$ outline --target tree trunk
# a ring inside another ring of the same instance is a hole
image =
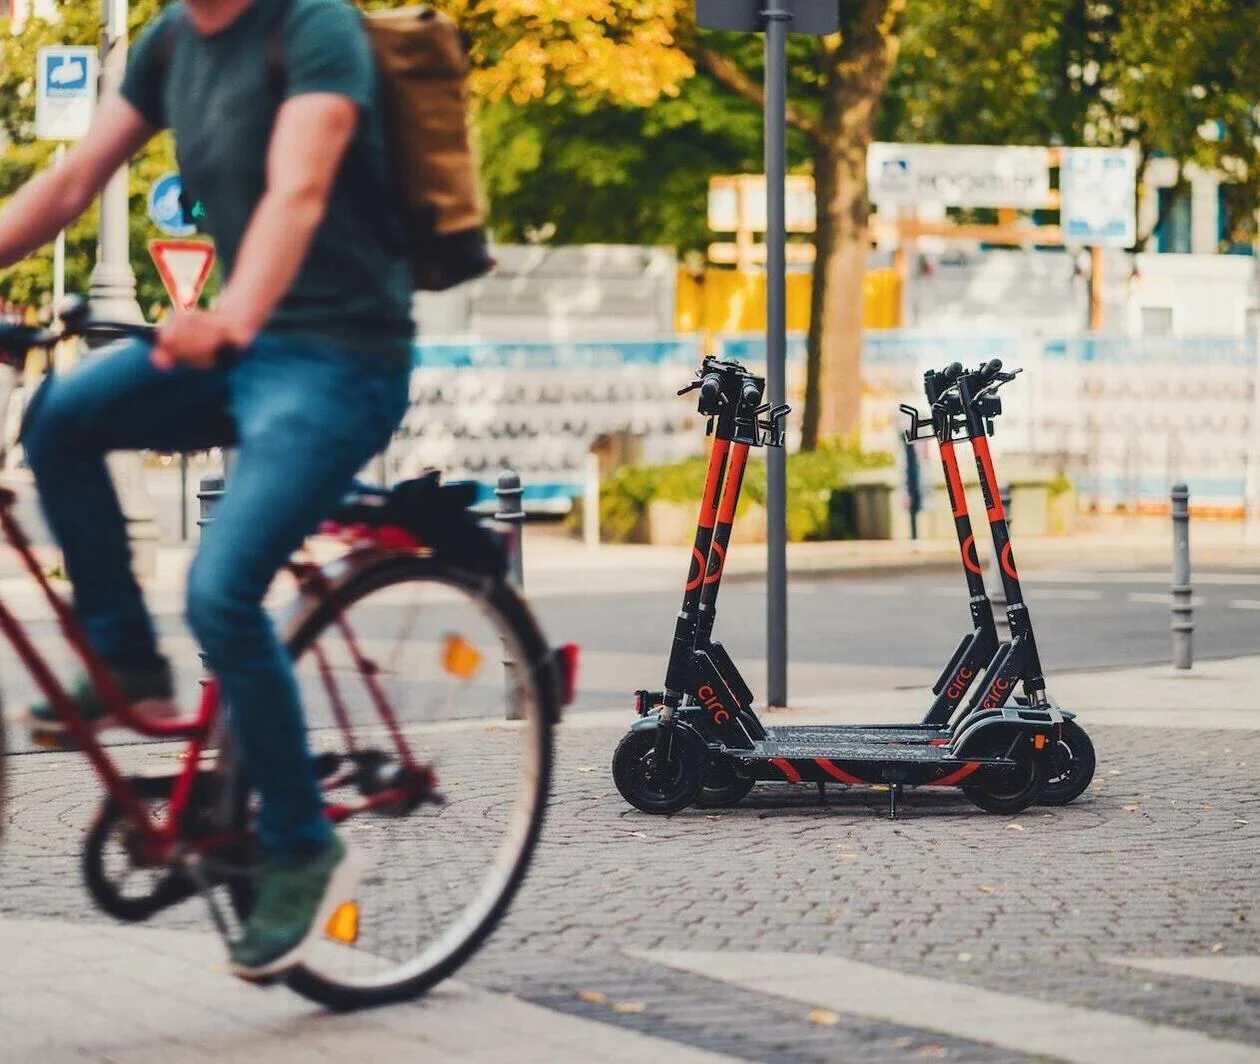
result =
[[[837,46],[824,49],[825,88],[821,122],[814,140],[817,224],[802,447],[812,450],[821,441],[832,437],[855,438],[860,424],[862,339],[869,212],[865,167],[866,153],[873,136],[876,110],[895,57],[905,0],[864,0],[853,8],[843,8],[845,23]]]
[[[814,155],[817,207],[816,254],[813,277],[803,438],[804,447],[811,450],[828,437],[852,437],[859,427],[861,392],[860,370],[864,307],[864,279],[869,241],[867,227],[869,210],[866,199],[865,145],[843,144],[831,139],[819,145]]]

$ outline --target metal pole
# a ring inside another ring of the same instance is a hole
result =
[[[522,503],[522,487],[519,475],[509,470],[500,474],[496,488],[498,508],[494,519],[508,525],[511,530],[510,542],[509,575],[511,581],[518,590],[523,590],[523,525],[525,518]],[[509,697],[505,712],[506,719],[511,720],[523,719],[524,715],[514,697],[516,686],[512,674],[514,663],[508,656],[505,649],[504,664],[508,685]]]
[[[583,497],[583,535],[584,543],[588,548],[600,546],[600,459],[598,454],[592,451],[587,454],[585,461],[585,485]]]
[[[991,600],[995,622],[1000,634],[1004,638],[1009,636],[1009,618],[1007,614],[1007,602],[999,555],[995,545],[991,553],[990,563],[989,584],[993,589]],[[1006,516],[1008,532],[1012,525],[1011,512],[1012,491],[1010,484],[1002,486],[999,493],[1003,512]]]
[[[91,302],[94,316],[107,320],[141,322],[145,319],[136,300],[136,283],[129,256],[129,171],[125,165],[110,180],[101,197],[97,262],[91,278]],[[126,69],[128,44],[127,31],[127,0],[101,0],[101,45],[99,98],[103,99],[120,89]]]
[[[1171,589],[1171,626],[1173,641],[1173,663],[1175,668],[1187,670],[1192,667],[1193,610],[1189,545],[1189,492],[1186,484],[1176,484],[1171,492],[1173,535],[1173,583]]]
[[[180,542],[187,542],[188,538],[188,475],[189,463],[187,453],[181,452],[179,462],[180,488],[179,494],[180,502]]]
[[[765,167],[767,178],[767,401],[776,406],[785,403],[786,351],[786,223],[785,218],[787,67],[786,46],[791,12],[778,0],[770,0],[763,17],[766,21],[765,92]],[[767,456],[767,625],[768,681],[767,704],[774,708],[788,705],[787,668],[786,447],[770,447]]]
[[[91,278],[90,295],[92,315],[98,319],[141,323],[145,320],[136,298],[136,285],[129,254],[129,168],[124,165],[107,184],[100,199],[97,259]],[[150,575],[156,571],[157,530],[154,507],[146,489],[143,460],[138,453],[122,452],[109,456],[108,462],[122,509],[127,519],[134,568],[140,573]],[[101,0],[100,76],[98,98],[103,99],[120,89],[127,65],[127,0]]]
[[[52,314],[54,321],[58,319],[65,299],[65,274],[66,234],[63,228],[58,234],[54,247],[54,265]],[[60,167],[63,162],[66,150],[65,142],[59,142],[56,147],[55,156],[55,166]]]

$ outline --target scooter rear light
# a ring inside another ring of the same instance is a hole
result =
[[[580,649],[577,644],[569,643],[559,648],[558,659],[560,665],[561,703],[566,707],[572,704],[575,699],[579,658]]]

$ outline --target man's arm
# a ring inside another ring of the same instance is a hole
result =
[[[152,137],[155,131],[132,105],[120,97],[115,96],[104,100],[88,134],[68,150],[62,165],[45,171],[27,183],[0,212],[0,269],[11,266],[55,238],[58,233],[83,213],[112,176]]]
[[[340,165],[359,121],[359,107],[350,98],[332,93],[310,93],[291,98],[279,110],[268,152],[265,192],[246,230],[232,275],[215,306],[215,312],[222,317],[230,343],[238,349],[249,345],[293,284],[325,214]]]

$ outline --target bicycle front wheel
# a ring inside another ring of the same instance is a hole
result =
[[[353,904],[339,911],[304,964],[287,979],[296,992],[335,1010],[358,1008],[414,998],[448,976],[474,953],[501,920],[524,877],[541,830],[553,763],[552,724],[557,716],[559,695],[545,642],[529,610],[509,586],[445,566],[435,558],[395,556],[351,581],[314,612],[289,641],[329,808],[360,808],[401,788],[409,797],[346,816],[337,831],[367,858],[368,869]]]

